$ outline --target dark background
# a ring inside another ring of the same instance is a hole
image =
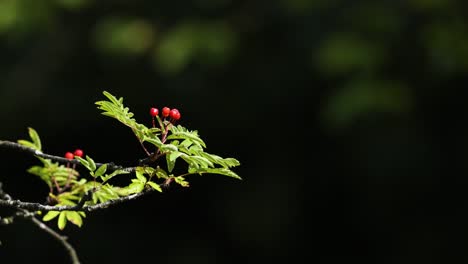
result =
[[[184,1],[2,0],[0,6],[0,138],[13,141],[27,136],[27,127],[34,127],[42,137],[44,151],[57,156],[80,147],[96,160],[130,166],[145,155],[131,131],[116,121],[100,115],[94,104],[105,90],[122,97],[140,122],[150,124],[149,107],[176,106],[182,113],[182,125],[199,131],[208,146],[208,152],[239,159],[242,165],[235,169],[244,181],[215,175],[190,178],[191,188],[174,188],[88,215],[81,229],[69,224],[63,232],[76,248],[83,263],[265,263],[303,258],[312,263],[368,262],[373,263],[460,263],[468,261],[467,199],[465,193],[467,167],[466,90],[468,67],[468,6],[464,1],[436,0],[381,1],[309,0],[252,1],[210,0]],[[29,222],[18,219],[14,224],[0,227],[0,263],[68,263],[68,257],[59,243]],[[2,149],[0,182],[13,197],[25,201],[44,201],[48,191],[44,183],[24,171],[37,161],[23,153]]]

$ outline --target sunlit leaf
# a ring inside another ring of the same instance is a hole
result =
[[[166,155],[166,158],[167,168],[169,172],[173,172],[171,171],[173,170],[175,165],[176,159],[172,159],[171,160],[170,155]],[[179,153],[178,151],[177,153]]]
[[[104,164],[100,166],[96,171],[94,176],[97,177],[99,177],[105,173],[107,169],[107,164]]]
[[[160,146],[160,148],[161,152],[169,152],[178,151],[178,147],[172,144],[164,144]]]
[[[135,173],[137,178],[140,182],[144,183],[146,182],[146,178],[143,174],[142,172],[137,170]]]
[[[90,156],[86,155],[86,159],[88,162],[90,170],[94,172],[96,169],[96,165],[94,161]]]
[[[123,188],[122,188],[121,192],[125,194],[126,195],[137,193],[139,193],[144,190],[145,183],[135,179],[132,179],[132,183],[129,185]]]
[[[33,128],[29,127],[28,129],[29,135],[32,140],[33,144],[35,145],[35,149],[39,150],[40,151],[42,147],[41,142],[41,141],[37,132]]]
[[[179,177],[174,177],[174,181],[183,187],[189,187],[189,182],[185,180],[185,178],[181,176],[177,176]]]
[[[81,227],[83,223],[82,217],[81,216],[78,212],[74,211],[65,211],[66,219],[72,223],[78,226],[79,227]]]
[[[162,190],[160,186],[156,183],[152,181],[148,181],[147,184],[149,185],[154,189],[160,192],[162,192]]]
[[[217,174],[232,177],[241,180],[242,178],[234,172],[232,170],[225,168],[201,168],[197,169],[193,169],[189,171],[192,173],[205,174],[205,173],[212,174]]]
[[[159,138],[155,137],[154,138],[144,137],[143,141],[150,143],[154,145],[158,148],[160,148],[163,144]]]
[[[111,174],[104,176],[103,176],[100,178],[104,181],[102,182],[108,181],[112,178],[118,175],[127,174],[131,173],[130,172],[125,170],[117,170],[113,171]]]
[[[61,231],[62,230],[65,228],[67,222],[66,215],[66,211],[61,211],[59,215],[58,222],[58,227]]]
[[[60,211],[48,211],[44,216],[42,220],[45,221],[49,221],[53,219],[59,215],[60,213]]]
[[[86,160],[78,156],[75,156],[75,159],[79,160],[81,164],[85,167],[90,171],[94,172],[94,171],[91,166],[89,162],[89,161]]]
[[[195,143],[203,147],[207,147],[204,141],[199,137],[198,132],[199,131],[193,130],[195,131],[191,131],[179,125],[174,127],[171,130],[171,135],[168,136],[167,139],[188,139],[192,142],[190,143]]]
[[[157,167],[156,170],[156,176],[159,178],[167,179],[169,176],[167,172],[163,169],[159,167]]]
[[[24,146],[34,149],[36,149],[36,147],[32,142],[25,140],[17,140],[18,143]]]

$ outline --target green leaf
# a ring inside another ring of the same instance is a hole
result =
[[[154,135],[155,135],[155,136],[160,134],[161,130],[160,128],[149,128],[148,131],[149,132]]]
[[[89,162],[86,160],[80,157],[76,156],[75,155],[75,159],[79,160],[82,165],[87,168],[90,172],[94,172],[94,171],[91,166]]]
[[[138,180],[143,183],[146,183],[147,180],[145,176],[144,176],[142,171],[137,170],[135,173]]]
[[[53,219],[59,215],[60,213],[60,211],[50,211],[46,213],[43,218],[43,221],[49,221]]]
[[[192,141],[194,143],[201,146],[206,148],[206,144],[205,143],[198,135],[198,131],[194,130],[195,131],[190,131],[180,125],[171,128],[171,133],[172,134],[167,137],[168,140],[173,139],[188,139]]]
[[[74,211],[65,211],[66,219],[72,223],[78,226],[79,227],[81,227],[83,223],[82,217],[81,216],[78,212]]]
[[[144,174],[151,176],[154,176],[156,173],[157,169],[147,166],[143,166],[145,167],[137,167],[137,170],[141,170],[143,173]]]
[[[35,145],[35,149],[39,150],[40,151],[42,147],[41,142],[41,141],[37,132],[33,128],[29,127],[28,129],[29,135],[32,140],[33,144]]]
[[[169,154],[171,155],[168,155],[169,160],[172,162],[174,162],[179,156],[183,155],[183,153],[176,151],[173,152]]]
[[[174,181],[183,187],[189,187],[189,183],[183,178],[185,177],[179,176],[175,177],[174,176]]]
[[[167,172],[163,169],[158,166],[156,169],[156,175],[158,178],[162,178],[165,179],[169,178],[169,176]]]
[[[100,166],[95,172],[94,178],[95,177],[99,177],[101,176],[106,172],[107,168],[107,164],[104,164]]]
[[[90,169],[94,172],[96,169],[96,165],[93,159],[87,155],[86,156],[86,160],[88,161]]]
[[[241,165],[240,164],[240,163],[237,159],[231,158],[226,158],[222,160],[224,161],[222,162],[224,162],[228,165],[226,166],[232,167]]]
[[[18,143],[24,146],[37,150],[37,149],[34,143],[31,142],[26,140],[17,140]]]
[[[112,102],[116,105],[120,105],[122,103],[123,99],[124,98],[120,98],[120,100],[119,100],[114,96],[110,93],[106,91],[103,91],[104,96],[105,96]]]
[[[148,181],[147,184],[149,185],[154,189],[160,192],[162,192],[162,190],[160,186],[156,183],[152,181]]]
[[[116,119],[125,125],[132,128],[133,131],[137,136],[141,141],[143,137],[148,128],[142,124],[138,124],[133,117],[134,114],[130,112],[129,108],[123,105],[123,98],[118,99],[107,91],[102,92],[110,101],[99,101],[95,103],[98,107],[98,109],[103,110],[102,114]]]
[[[156,137],[152,138],[148,137],[144,137],[143,140],[145,142],[147,142],[152,144],[158,148],[160,148],[163,144],[160,139]]]
[[[214,167],[214,165],[212,162],[205,158],[200,156],[196,156],[182,155],[181,158],[186,161],[189,165],[189,167],[199,168],[203,168]]]
[[[195,173],[202,174],[207,173],[214,174],[218,174],[235,178],[241,180],[242,180],[242,178],[234,172],[232,170],[225,168],[202,168],[198,169],[192,169],[191,168],[190,173]]]
[[[128,174],[131,172],[124,170],[115,170],[115,171],[108,175],[104,176],[103,176],[100,178],[104,181],[103,182],[109,181],[112,178],[118,175],[124,174]]]
[[[180,143],[180,146],[187,148],[189,148],[193,143],[193,141],[189,139],[186,139],[181,142],[183,143]]]
[[[132,183],[129,185],[121,189],[121,193],[125,195],[128,195],[136,193],[140,193],[144,189],[145,183],[142,182],[137,179],[132,179]]]
[[[29,127],[28,130],[29,135],[32,141],[25,140],[19,139],[21,140],[17,140],[18,143],[24,146],[31,148],[35,150],[41,151],[41,142],[37,132],[34,129]]]
[[[38,176],[49,186],[53,185],[52,184],[51,177],[51,171],[46,168],[39,166],[33,166],[26,171],[29,173]]]
[[[102,203],[113,199],[119,198],[119,194],[117,193],[117,189],[115,189],[112,185],[106,184],[104,185],[99,185],[101,186],[97,188],[97,191],[93,192],[93,196],[92,199],[94,204],[97,204],[98,202]]]
[[[171,152],[178,151],[178,147],[172,144],[163,144],[159,147],[162,153],[163,152]]]
[[[58,195],[57,194],[57,199],[59,200],[61,205],[73,205],[77,204],[73,201],[77,201],[81,198],[75,195],[70,192],[64,192]]]
[[[199,153],[204,152],[202,147],[199,145],[191,145],[193,146],[189,147],[189,153],[187,154],[195,155],[199,155]]]
[[[59,215],[58,222],[58,227],[61,231],[62,230],[65,228],[67,222],[66,215],[66,211],[61,211]]]
[[[176,159],[177,159],[179,156],[184,155],[186,155],[181,152],[175,151],[168,155],[166,155],[167,169],[170,173],[174,168]]]

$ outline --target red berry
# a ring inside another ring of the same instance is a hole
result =
[[[74,154],[70,152],[66,152],[65,157],[66,159],[71,160],[74,158]]]
[[[167,107],[164,107],[162,110],[162,116],[165,117],[169,116],[171,109]]]
[[[159,110],[156,108],[151,108],[150,111],[150,115],[153,117],[157,116],[159,114]]]
[[[179,120],[181,116],[179,111],[177,110],[179,109],[175,109],[175,108],[171,110],[170,113],[170,117],[175,120]]]
[[[76,149],[74,153],[75,156],[82,157],[83,155],[83,151],[80,149]]]

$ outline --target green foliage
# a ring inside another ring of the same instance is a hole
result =
[[[105,18],[97,24],[94,34],[96,45],[102,52],[111,55],[124,55],[129,56],[142,54],[152,47],[154,40],[154,30],[151,24],[141,19],[127,19],[115,17],[111,17],[109,18]]]
[[[42,166],[33,166],[27,170],[28,172],[39,177],[50,187],[54,184],[63,187],[68,183],[66,182],[72,183],[76,182],[76,180],[79,175],[77,171],[71,168],[68,168],[63,165],[56,162],[51,161],[50,159],[46,159],[38,157],[38,159],[42,162]]]
[[[367,113],[372,112],[394,114],[407,113],[411,108],[411,96],[408,92],[407,87],[400,83],[371,80],[360,80],[354,82],[333,94],[322,114],[323,121],[329,129],[337,129],[345,127],[351,124],[363,116]]]
[[[29,147],[39,151],[41,151],[42,146],[41,143],[38,133],[32,128],[28,128],[29,135],[31,139],[31,141],[25,140],[18,140],[18,143],[27,147]]]
[[[67,221],[71,222],[79,227],[81,227],[83,223],[83,218],[87,215],[83,212],[79,211],[80,212],[72,211],[50,211],[43,216],[43,221],[50,221],[58,216],[58,220],[57,224],[59,229],[63,230],[65,228]],[[62,192],[61,194],[55,195],[51,193],[48,195],[56,201],[58,206],[73,206],[77,204],[77,202],[80,198],[73,192]]]
[[[109,100],[96,102],[98,109],[103,110],[102,114],[116,119],[131,129],[145,149],[144,143],[152,147],[154,151],[148,157],[148,163],[132,168],[134,176],[127,186],[114,186],[109,181],[118,175],[130,174],[129,169],[110,169],[109,165],[96,163],[88,154],[83,158],[75,156],[75,160],[87,170],[91,180],[81,176],[70,162],[64,165],[47,158],[40,157],[42,144],[38,134],[33,128],[28,129],[30,140],[18,140],[19,144],[34,149],[41,164],[29,167],[28,172],[37,176],[47,184],[50,190],[48,199],[50,203],[59,206],[75,206],[83,203],[88,206],[96,205],[148,190],[163,191],[162,185],[167,186],[172,182],[184,187],[189,187],[189,183],[185,178],[190,175],[215,174],[241,179],[231,168],[240,165],[239,161],[233,158],[225,158],[205,152],[206,144],[200,137],[197,130],[190,130],[180,125],[176,126],[168,120],[157,117],[159,127],[148,128],[134,119],[134,115],[123,103],[123,98],[117,98],[104,90],[103,95]],[[79,227],[83,225],[84,211],[49,211],[43,217],[43,221],[50,221],[57,218],[58,229],[64,229],[69,222]],[[183,162],[180,168],[182,172],[177,175],[174,174],[176,163],[179,159]]]
[[[354,72],[372,71],[378,68],[383,62],[385,60],[382,48],[378,43],[369,42],[351,34],[340,33],[329,37],[323,44],[321,48],[317,52],[317,59],[318,69],[322,72],[332,75]]]
[[[214,23],[206,23],[195,21],[187,21],[177,25],[165,35],[164,35],[155,51],[155,61],[161,70],[165,73],[170,74],[177,73],[184,69],[188,64],[194,61],[204,64],[212,64],[217,65],[222,64],[229,60],[235,49],[237,37],[234,31],[224,22]]]
[[[165,174],[171,173],[175,166],[177,159],[182,159],[188,165],[187,174],[217,174],[240,179],[242,178],[229,168],[241,165],[239,161],[233,158],[223,158],[219,156],[205,152],[206,144],[200,137],[197,130],[190,130],[180,125],[174,126],[170,121],[157,119],[161,127],[158,129],[149,129],[142,124],[137,123],[129,109],[123,105],[123,98],[118,99],[107,91],[102,92],[110,101],[100,101],[96,102],[99,109],[103,110],[102,114],[116,119],[133,130],[140,142],[146,142],[154,146],[155,150],[152,155],[155,161],[158,157],[166,156],[166,169]]]

